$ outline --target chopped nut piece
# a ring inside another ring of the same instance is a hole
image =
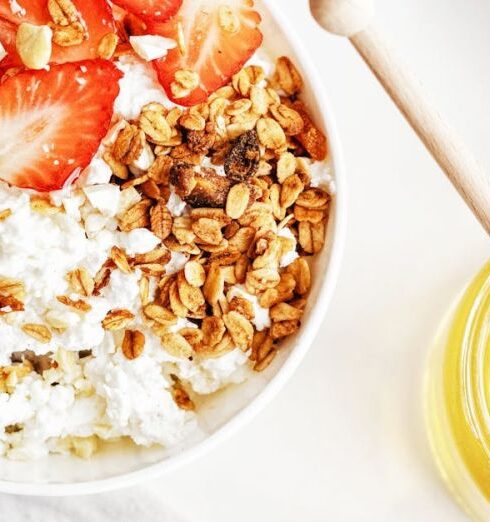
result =
[[[257,133],[255,130],[250,130],[237,138],[233,144],[225,160],[224,166],[227,177],[232,180],[239,182],[247,180],[257,172],[260,158],[260,151]]]
[[[21,326],[22,331],[39,342],[45,344],[49,343],[51,341],[52,337],[51,331],[44,325],[40,324],[26,323]]]
[[[93,294],[95,286],[95,282],[88,272],[85,268],[81,267],[72,271],[67,274],[67,279],[73,291],[83,296],[90,296]]]
[[[110,311],[102,321],[102,327],[106,330],[113,331],[120,330],[125,328],[132,322],[134,318],[134,314],[127,310],[123,309],[116,309]]]
[[[298,134],[297,139],[305,149],[313,160],[318,161],[323,161],[327,157],[328,151],[328,146],[326,136],[316,127],[307,110],[303,102],[297,100],[292,104],[292,108],[300,115],[304,123],[304,128],[300,134]]]
[[[130,360],[133,360],[137,358],[143,353],[145,345],[145,337],[143,333],[137,330],[126,330],[124,336],[122,344],[122,351],[125,357]]]

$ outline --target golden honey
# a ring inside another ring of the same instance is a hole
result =
[[[427,383],[427,404],[426,415],[433,450],[446,483],[466,510],[477,520],[490,521],[490,261],[467,288],[439,334],[431,357]]]

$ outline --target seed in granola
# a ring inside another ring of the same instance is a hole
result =
[[[181,335],[177,333],[166,333],[161,336],[161,344],[164,349],[171,355],[178,358],[183,358],[187,359],[193,356],[193,349],[191,344]]]
[[[145,345],[145,337],[143,333],[137,330],[126,330],[124,336],[122,344],[122,351],[125,357],[130,360],[133,360],[137,358],[143,353]]]
[[[88,272],[84,267],[82,267],[72,271],[67,274],[67,280],[74,292],[78,293],[79,295],[86,296],[90,296],[94,293],[95,282]]]
[[[250,130],[244,133],[235,140],[225,159],[224,166],[227,177],[232,180],[238,182],[245,181],[256,174],[259,165],[260,155],[260,148],[256,130]]]
[[[74,309],[80,312],[88,312],[93,308],[90,304],[85,301],[81,299],[77,300],[72,299],[67,296],[60,295],[55,298],[64,305]]]
[[[265,147],[269,149],[276,150],[282,147],[286,144],[286,136],[283,130],[277,121],[271,118],[260,118],[257,124],[257,133],[260,143]]]
[[[275,75],[273,79],[276,84],[285,92],[287,96],[292,96],[299,93],[303,88],[303,80],[298,70],[288,57],[283,56],[277,59]]]
[[[166,239],[170,235],[172,231],[172,227],[173,221],[172,216],[164,201],[160,200],[151,208],[150,213],[150,222],[151,230],[156,236],[162,240]]]
[[[8,208],[1,211],[0,212],[0,221],[3,221],[12,215],[12,213],[13,213],[11,209]]]
[[[250,321],[237,312],[232,311],[222,316],[227,329],[231,336],[235,345],[244,351],[248,350],[252,345],[254,329]]]
[[[99,42],[97,50],[98,56],[103,59],[110,60],[113,56],[119,41],[117,34],[110,32],[103,36]]]
[[[45,344],[49,343],[52,338],[52,334],[48,327],[42,324],[26,323],[21,326],[22,331],[26,334],[35,339],[39,342]]]
[[[123,309],[115,309],[108,312],[106,316],[102,322],[102,326],[105,330],[114,331],[123,329],[127,327],[132,322],[134,318],[134,314],[127,310]]]
[[[188,283],[193,286],[197,287],[201,287],[204,285],[206,278],[206,274],[202,264],[196,261],[191,261],[185,264],[184,271],[185,277]]]

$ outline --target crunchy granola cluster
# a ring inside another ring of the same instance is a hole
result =
[[[205,103],[186,110],[175,108],[169,110],[156,102],[145,106],[137,120],[122,123],[113,147],[104,156],[122,189],[137,189],[143,198],[128,209],[118,222],[121,230],[128,231],[138,227],[147,227],[162,240],[163,246],[139,258],[125,259],[122,250],[112,261],[122,270],[141,269],[145,275],[142,280],[141,297],[143,313],[165,348],[177,357],[191,357],[195,353],[207,357],[218,357],[237,347],[249,352],[255,370],[262,371],[268,366],[280,347],[280,340],[298,331],[311,281],[309,256],[318,253],[323,246],[330,201],[330,195],[322,189],[311,187],[307,159],[324,160],[327,154],[327,139],[314,124],[304,105],[297,97],[303,86],[301,75],[287,57],[280,57],[273,78],[267,79],[259,66],[248,66],[235,76],[231,84],[220,89]],[[260,332],[253,327],[254,310],[249,300],[241,297],[228,297],[228,289],[241,283],[250,294],[257,296],[261,306],[270,310],[271,328]],[[126,352],[132,359],[144,350],[144,338],[141,333],[126,330]],[[178,274],[166,275],[165,268],[171,251],[187,254],[190,260]],[[188,204],[188,212],[173,217],[166,204],[173,190]],[[299,258],[285,268],[280,267],[280,258],[296,247],[295,241],[280,232],[289,228],[299,245]],[[148,170],[136,174],[130,167],[147,149],[156,157]],[[129,327],[131,319],[125,311],[119,310],[106,320],[111,327]],[[177,323],[178,318],[188,318],[200,327],[171,333],[167,329]],[[156,277],[158,290],[155,301],[148,303],[148,277]]]
[[[161,245],[146,254],[130,256],[119,247],[113,247],[107,260],[94,277],[82,266],[65,275],[72,293],[56,296],[58,302],[81,315],[92,310],[88,298],[99,295],[116,268],[127,275],[139,269],[141,312],[146,324],[161,341],[162,348],[176,358],[217,358],[237,348],[247,352],[254,371],[264,371],[280,349],[282,340],[298,331],[311,284],[310,258],[323,247],[331,197],[325,190],[310,186],[309,161],[321,161],[327,157],[327,141],[298,98],[303,86],[302,77],[288,58],[282,56],[277,62],[275,74],[269,80],[260,66],[247,66],[205,103],[186,110],[179,108],[168,109],[157,103],[146,104],[137,120],[118,122],[115,139],[102,156],[112,170],[114,183],[120,186],[122,198],[127,201],[126,210],[117,216],[119,229],[126,232],[139,228],[149,228],[161,241]],[[145,349],[145,334],[134,327],[135,315],[128,309],[112,309],[101,324],[106,331],[121,332],[121,351],[128,360],[139,358]],[[24,352],[12,366],[0,370],[0,390],[12,390],[16,382],[31,371],[41,371],[57,364],[48,355],[39,360]],[[23,310],[24,287],[21,281],[0,278],[0,316]],[[70,328],[61,317],[52,312],[44,324],[21,324],[22,331],[41,343],[50,343],[53,334]],[[48,2],[59,37],[79,28],[68,0]],[[270,314],[271,327],[259,332],[254,325],[254,306],[250,300],[229,290],[241,284]],[[180,408],[191,411],[194,407],[183,382],[173,375],[172,394]],[[30,208],[46,216],[62,211],[47,199],[32,197]],[[173,253],[185,254],[188,259],[183,269],[174,274],[167,274],[166,267]],[[173,215],[167,204],[174,192],[188,205],[181,215]],[[175,325],[184,318],[194,323],[197,327],[175,330]],[[151,159],[147,169],[134,169],[135,165],[143,155]],[[298,254],[294,261],[282,267],[281,258],[294,251]],[[183,89],[191,79],[181,75]],[[9,210],[0,214],[0,219],[9,219]]]

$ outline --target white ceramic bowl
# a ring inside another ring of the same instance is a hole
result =
[[[317,122],[328,135],[332,162],[337,188],[337,193],[330,217],[327,242],[313,269],[313,286],[301,331],[289,341],[274,362],[265,372],[255,375],[245,383],[231,387],[207,400],[200,414],[201,424],[207,435],[204,439],[188,442],[185,447],[175,448],[170,451],[163,449],[149,449],[113,445],[86,461],[74,457],[51,456],[35,463],[12,461],[0,458],[0,491],[16,494],[50,496],[95,493],[120,488],[167,473],[207,452],[252,418],[281,388],[297,367],[312,343],[319,328],[333,293],[338,275],[345,231],[345,193],[342,155],[330,106],[324,94],[324,87],[319,80],[315,68],[302,47],[300,35],[296,34],[286,19],[281,15],[280,2],[273,0],[263,0],[257,2],[264,19],[265,45],[273,55],[285,54],[293,58],[303,73],[306,83],[304,98]]]

